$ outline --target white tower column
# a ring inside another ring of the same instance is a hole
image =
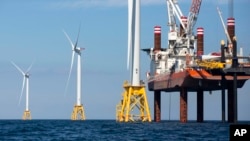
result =
[[[77,53],[78,58],[77,67],[77,106],[80,106],[81,104],[81,54],[79,53]]]
[[[140,54],[140,0],[134,0],[133,3],[135,3],[135,12],[133,16],[131,16],[135,18],[131,21],[134,21],[135,24],[134,31],[132,31],[132,32],[134,39],[132,37],[132,40],[134,40],[132,47],[133,52],[132,55],[132,86],[140,86]]]
[[[26,80],[26,111],[29,111],[29,77],[28,79],[29,76],[25,78]]]

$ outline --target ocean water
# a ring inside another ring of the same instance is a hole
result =
[[[60,120],[32,120],[28,121],[18,120],[0,120],[0,140],[6,141],[12,140],[25,141],[35,141],[37,140],[46,141],[77,140],[98,141],[153,141],[161,140],[168,141],[179,141],[183,140],[185,141],[204,140],[229,141],[229,123],[223,123],[219,121],[206,121],[203,123],[190,122],[186,123],[181,123],[178,121],[163,121],[159,123],[152,122],[150,123],[144,123],[140,122],[132,123],[120,123],[113,120],[88,120],[82,121]]]

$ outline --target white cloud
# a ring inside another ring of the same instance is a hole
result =
[[[228,4],[230,0],[204,0],[202,1],[208,3],[209,2],[215,4],[220,4],[218,5],[223,4]]]
[[[51,2],[50,6],[53,8],[70,8],[72,9],[86,7],[114,7],[127,6],[128,0],[58,0]],[[141,5],[149,5],[147,6],[153,5],[166,4],[166,0],[141,0]],[[216,5],[220,5],[227,4],[233,0],[203,0],[202,2],[203,4],[208,3],[212,3]],[[191,4],[192,2],[192,0],[178,0],[179,3],[187,3]],[[247,1],[249,0],[241,0],[241,2]]]
[[[127,0],[60,0],[52,2],[50,6],[54,8],[74,8],[91,7],[113,7],[126,6],[128,2]],[[151,5],[160,4],[164,4],[167,2],[164,0],[141,0],[141,4],[144,5]]]
[[[223,4],[227,4],[230,2],[228,1],[232,1],[234,0],[202,0],[203,5],[205,3],[207,3],[220,4],[218,5]],[[193,0],[178,0],[179,3],[190,3],[191,5],[192,1]],[[243,1],[245,0],[240,0]]]

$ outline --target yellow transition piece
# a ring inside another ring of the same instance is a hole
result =
[[[73,109],[72,115],[71,116],[71,120],[85,120],[85,117],[83,105],[75,105]]]
[[[31,114],[29,110],[27,112],[25,109],[23,116],[23,120],[31,120]]]
[[[122,95],[123,98],[116,108],[116,121],[123,122],[136,121],[151,122],[151,117],[146,94],[145,85],[137,86],[131,86],[126,80],[123,85],[124,91]]]

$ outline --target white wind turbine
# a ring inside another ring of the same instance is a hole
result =
[[[75,44],[73,44],[72,40],[70,38],[67,33],[63,30],[63,31],[65,35],[69,41],[71,45],[72,50],[72,54],[70,70],[66,86],[65,93],[67,90],[68,86],[72,70],[73,66],[75,53],[77,54],[77,88],[77,97],[76,99],[77,101],[73,111],[71,119],[76,120],[78,116],[79,113],[82,118],[80,119],[85,119],[84,113],[83,111],[83,107],[81,103],[81,51],[85,49],[77,46],[78,42],[79,35],[80,31],[80,26],[79,28],[78,35]]]
[[[126,80],[123,85],[124,91],[122,95],[123,96],[123,100],[117,105],[117,120],[121,122],[136,121],[136,120],[147,121],[151,122],[150,112],[147,100],[145,85],[140,81],[140,0],[128,0],[128,47],[127,66],[131,74],[130,82],[129,84]],[[137,119],[133,118],[135,117],[140,117]],[[140,112],[137,115],[136,112]]]
[[[19,105],[21,101],[21,100],[25,85],[26,83],[26,107],[24,112],[23,119],[31,119],[31,116],[29,108],[29,80],[30,74],[29,72],[33,64],[33,63],[30,65],[26,72],[25,72],[13,62],[11,62],[23,76],[23,80],[21,94],[19,100]]]

